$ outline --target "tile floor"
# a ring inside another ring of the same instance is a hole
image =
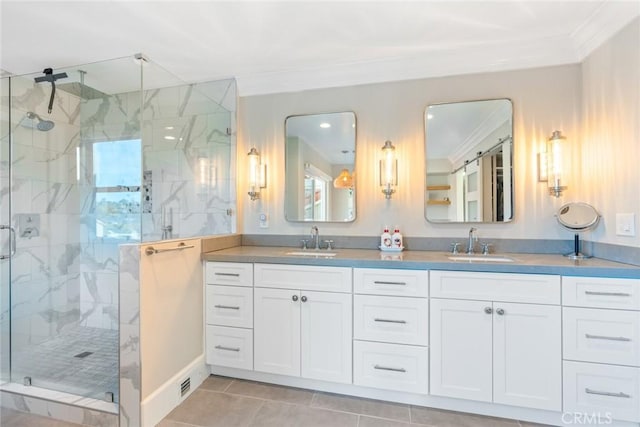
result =
[[[421,426],[442,427],[535,427],[541,425],[512,420],[480,416],[425,408],[408,405],[352,397],[215,376],[211,376],[156,427],[417,427]],[[75,424],[52,420],[3,408],[0,414],[0,426],[5,427],[81,427]]]

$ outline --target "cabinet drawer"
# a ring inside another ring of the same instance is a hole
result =
[[[563,312],[563,358],[573,360],[636,366],[640,366],[640,312],[615,310],[576,308],[564,307]]]
[[[206,364],[252,370],[253,368],[253,331],[249,329],[216,326],[206,325]]]
[[[354,384],[364,386],[384,389],[423,394],[428,394],[428,351],[427,347],[421,347],[393,344],[376,343],[360,341],[354,341]]]
[[[564,361],[563,409],[565,413],[599,414],[602,418],[609,414],[613,419],[639,422],[640,418],[640,369],[636,368]]]
[[[225,326],[249,328],[253,328],[253,288],[233,286],[206,285],[206,324]]]
[[[207,261],[205,269],[206,284],[228,285],[243,286],[253,286],[253,264],[249,263],[208,262]]]
[[[276,264],[254,264],[255,280],[255,286],[262,287],[308,290],[316,291],[339,292],[348,293],[352,292],[352,269],[349,267],[332,267]]]
[[[601,308],[623,309],[632,310],[640,310],[640,279],[626,279],[585,277],[562,276],[562,305]]]
[[[493,273],[446,271],[432,271],[430,273],[430,296],[437,298],[466,299],[546,304],[560,304],[560,276],[531,274]]]
[[[354,339],[426,346],[428,346],[428,299],[418,298],[386,297],[380,296],[354,295]]]
[[[387,295],[403,296],[428,297],[428,272],[425,270],[405,270],[385,269],[363,268],[354,268],[354,292],[362,294]]]

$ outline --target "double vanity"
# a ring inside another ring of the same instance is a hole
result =
[[[559,425],[586,416],[633,427],[640,423],[640,268],[597,259],[575,262],[556,255],[515,254],[507,256],[468,256],[422,251],[387,254],[372,250],[342,249],[329,252],[286,248],[240,246],[204,254],[206,285],[206,363],[214,374],[384,400]]]

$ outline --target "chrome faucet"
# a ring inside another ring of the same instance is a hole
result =
[[[468,244],[466,253],[469,254],[473,254],[474,252],[474,232],[478,230],[472,226],[469,231]]]
[[[311,229],[311,235],[310,235],[312,242],[315,238],[315,250],[320,250],[320,243],[319,230],[317,226],[312,226]]]

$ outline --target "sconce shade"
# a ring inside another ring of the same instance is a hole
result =
[[[547,143],[546,159],[547,165],[547,175],[546,175],[549,194],[559,198],[562,192],[567,188],[564,184],[563,177],[563,148],[566,138],[562,135],[560,131],[554,131]]]
[[[335,178],[333,182],[334,188],[339,189],[352,189],[354,185],[353,184],[353,176],[349,172],[347,168],[341,170],[340,174]]]
[[[260,198],[260,189],[265,188],[266,186],[266,166],[261,164],[260,156],[255,147],[248,152],[248,183],[249,189],[248,194],[253,201]]]
[[[397,160],[395,156],[395,148],[391,141],[387,140],[382,148],[382,158],[380,161],[380,186],[382,187],[382,191],[386,199],[390,199],[392,194],[395,192],[395,188],[397,185]]]

